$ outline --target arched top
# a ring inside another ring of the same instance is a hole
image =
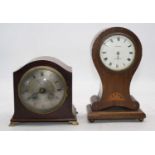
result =
[[[15,72],[17,72],[23,68],[25,68],[27,66],[32,66],[33,67],[34,65],[38,66],[36,65],[40,66],[38,65],[42,66],[41,65],[45,66],[43,65],[48,65],[52,64],[58,66],[62,68],[68,72],[72,73],[70,72],[72,72],[72,68],[64,63],[58,59],[53,57],[45,56],[40,56],[42,57],[38,57],[33,59],[28,63],[24,66],[20,68]]]
[[[42,57],[38,57],[32,60],[33,61],[44,60],[48,61],[53,62],[64,68],[66,70],[70,72],[72,72],[72,68],[69,66],[65,64],[65,63],[58,59],[54,57],[46,56],[40,56]]]

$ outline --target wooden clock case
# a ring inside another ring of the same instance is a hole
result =
[[[101,80],[102,85],[102,89],[101,93],[97,96],[92,96],[91,98],[91,102],[92,103],[87,106],[88,114],[88,119],[90,122],[94,122],[95,120],[114,119],[139,119],[141,122],[146,116],[139,108],[139,104],[134,97],[130,95],[130,83],[135,72],[141,60],[142,54],[142,47],[140,42],[136,35],[134,33],[127,29],[119,27],[115,27],[106,30],[101,33],[96,39],[93,45],[92,52],[92,56],[94,64],[97,70]],[[103,42],[107,37],[114,35],[120,35],[118,34],[128,37],[133,43],[135,47],[135,55],[134,62],[127,69],[119,71],[113,71],[107,68],[102,62],[100,58],[100,49]]]
[[[11,124],[9,125],[14,125],[19,122],[68,122],[72,124],[78,124],[77,122],[76,113],[77,113],[75,108],[72,104],[72,72],[71,67],[67,66],[60,61],[54,58],[48,57],[40,57],[27,64],[26,65],[15,72],[13,73],[14,85],[14,114],[11,120]],[[62,74],[66,81],[68,88],[67,93],[68,95],[66,99],[61,107],[57,108],[57,110],[47,114],[40,114],[34,113],[26,109],[21,102],[18,95],[18,85],[22,77],[26,72],[34,67],[38,67],[36,66],[46,66],[54,68]]]

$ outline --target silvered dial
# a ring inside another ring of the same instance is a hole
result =
[[[103,43],[100,50],[100,57],[103,64],[108,68],[115,71],[119,71],[124,70],[130,66],[133,62],[135,57],[135,48],[133,42],[127,37],[123,35],[114,35],[109,37],[108,37]]]
[[[20,81],[18,88],[18,91],[19,97],[23,105],[28,109],[36,113],[43,114],[49,113],[53,111],[58,107],[63,104],[64,101],[67,95],[67,89],[66,82],[64,78],[61,73],[51,67],[39,66],[40,67],[35,67],[25,73]]]

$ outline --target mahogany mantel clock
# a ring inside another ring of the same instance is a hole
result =
[[[135,72],[141,60],[142,54],[142,47],[140,41],[134,33],[127,29],[119,27],[114,27],[106,30],[101,33],[96,39],[93,45],[92,52],[92,56],[94,64],[97,70],[101,80],[102,84],[102,90],[98,96],[91,96],[91,104],[87,106],[88,114],[88,121],[93,122],[96,120],[121,119],[137,119],[141,121],[147,116],[140,110],[138,101],[136,101],[134,97],[130,95],[130,83]]]
[[[57,122],[61,121],[65,122],[65,121],[69,122],[73,124],[77,124],[76,114],[76,110],[72,104],[72,75],[71,68],[67,66],[58,60],[54,58],[46,57],[40,57],[29,63],[24,66],[14,73],[14,114],[11,120],[11,126],[18,122],[53,122],[51,121]]]

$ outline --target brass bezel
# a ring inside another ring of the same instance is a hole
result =
[[[34,113],[39,114],[45,114],[43,115],[51,113],[55,111],[61,107],[66,99],[68,95],[67,93],[68,89],[67,83],[65,79],[61,73],[55,69],[51,67],[47,66],[37,66],[35,67],[34,67],[25,72],[20,80],[19,84],[18,85],[18,96],[22,105],[28,110]],[[26,105],[22,100],[20,93],[21,92],[20,89],[23,81],[27,75],[31,74],[34,70],[37,71],[35,70],[39,70],[42,69],[50,71],[56,73],[60,78],[63,82],[65,87],[64,86],[65,90],[62,100],[61,100],[58,105],[53,108],[52,107],[49,111],[48,109],[48,112],[41,112],[37,110],[33,109],[31,108],[33,107],[27,106]]]

